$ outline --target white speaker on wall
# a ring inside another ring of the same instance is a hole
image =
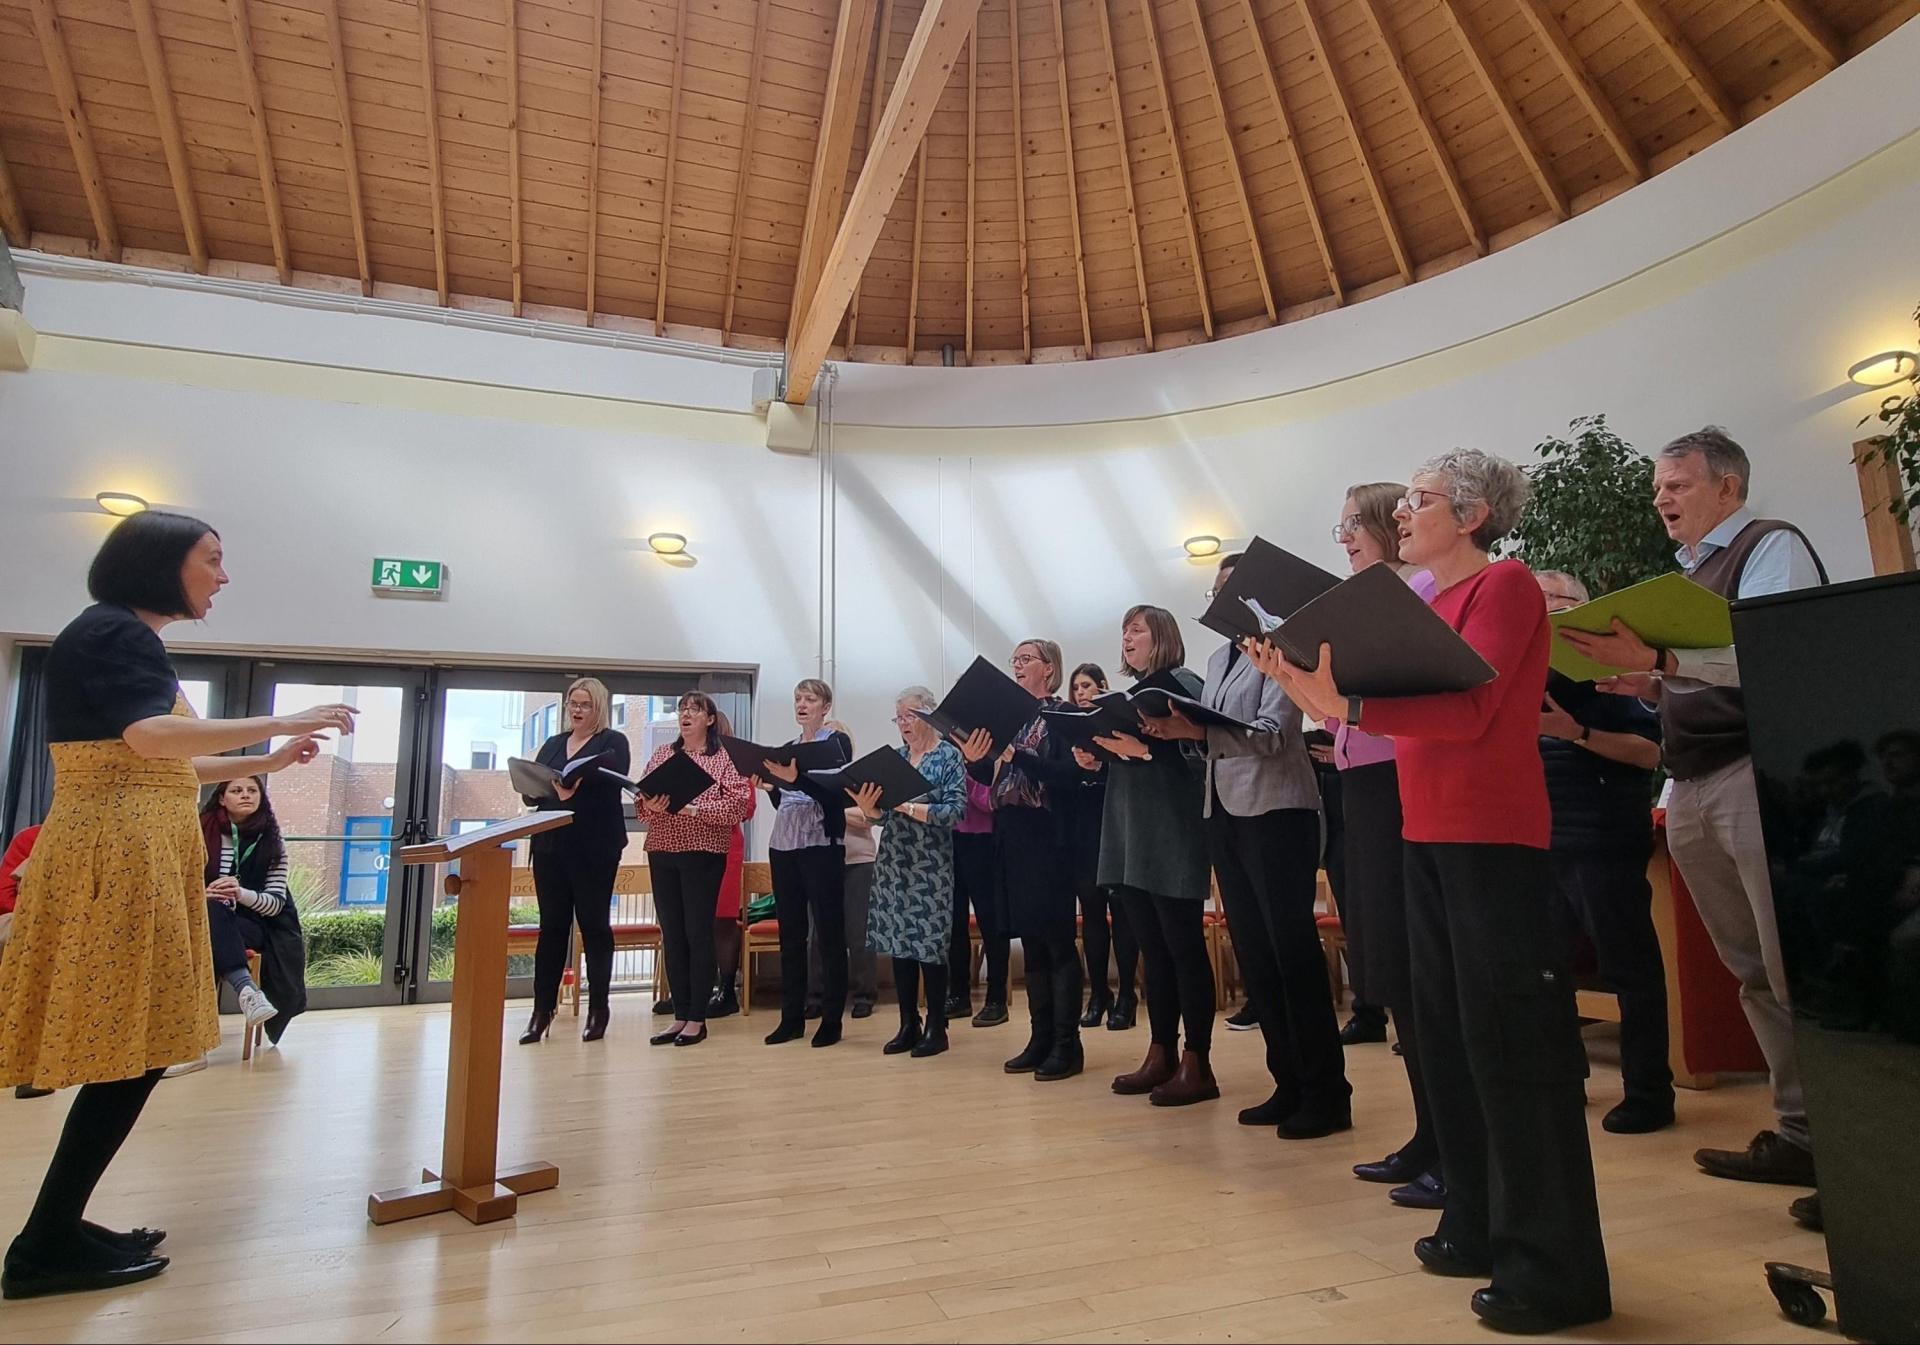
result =
[[[767,446],[775,451],[809,455],[815,451],[818,419],[817,410],[813,405],[795,407],[782,400],[775,400],[767,406]]]
[[[764,413],[778,395],[778,368],[766,367],[754,370],[752,381],[752,406],[756,414]]]

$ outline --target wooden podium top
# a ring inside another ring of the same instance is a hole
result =
[[[399,862],[404,865],[448,862],[457,858],[464,852],[482,847],[499,845],[571,824],[574,815],[567,811],[541,811],[494,823],[486,827],[457,836],[400,847],[398,854]]]

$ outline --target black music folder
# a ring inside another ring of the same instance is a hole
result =
[[[1284,620],[1313,600],[1342,582],[1338,577],[1256,536],[1252,539],[1199,623],[1233,641],[1261,637],[1276,619]]]
[[[1379,563],[1359,572],[1314,598],[1262,635],[1299,668],[1316,669],[1321,643],[1331,645],[1334,679],[1343,693],[1365,697],[1396,697],[1469,690],[1494,679],[1495,670],[1389,566]]]
[[[850,790],[866,784],[877,784],[882,788],[878,806],[884,811],[921,798],[932,788],[921,772],[896,749],[884,747],[875,749],[851,763],[831,769],[809,771],[809,777],[826,788]],[[853,801],[849,794],[847,802],[850,807]]]
[[[555,784],[575,786],[583,774],[599,767],[608,760],[610,754],[603,752],[577,758],[558,770],[529,759],[509,757],[506,764],[511,784],[516,793],[529,798],[557,798]]]
[[[1256,727],[1203,704],[1185,695],[1158,687],[1135,689],[1131,694],[1131,700],[1141,715],[1150,718],[1166,718],[1171,710],[1177,709],[1195,723],[1203,727],[1217,727],[1252,732],[1261,732]]]
[[[665,796],[668,800],[668,813],[677,814],[715,784],[714,778],[688,752],[673,752],[661,764],[638,781],[631,780],[607,768],[600,768],[602,773],[639,796]]]
[[[914,711],[945,738],[965,738],[977,729],[986,728],[992,737],[991,757],[997,757],[1020,730],[1033,720],[1042,703],[1021,687],[1010,676],[983,657],[976,657],[933,711]]]
[[[1070,746],[1076,746],[1100,756],[1107,754],[1093,742],[1095,737],[1124,733],[1139,736],[1137,717],[1123,707],[1101,706],[1086,708],[1070,705],[1043,708],[1041,713],[1049,733],[1057,735]]]
[[[831,769],[846,764],[845,756],[839,744],[831,738],[805,743],[792,743],[775,747],[764,746],[736,737],[721,737],[721,745],[742,777],[768,777],[764,766],[770,761],[783,765],[792,764],[803,772]]]

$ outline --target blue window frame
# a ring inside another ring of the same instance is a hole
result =
[[[386,904],[392,822],[391,815],[375,816],[351,816],[345,819],[343,833],[352,839],[343,844],[339,886],[342,907],[384,908]]]

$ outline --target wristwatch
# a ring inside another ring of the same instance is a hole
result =
[[[1357,695],[1349,695],[1346,699],[1346,721],[1350,726],[1358,727],[1363,707],[1363,698]]]
[[[1574,740],[1577,745],[1588,746],[1592,730],[1590,726],[1582,725],[1580,733]]]

